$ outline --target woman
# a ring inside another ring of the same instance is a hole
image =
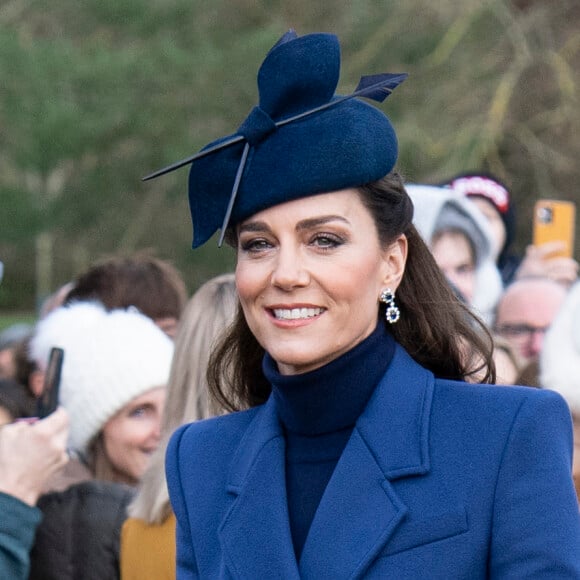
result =
[[[53,345],[62,348],[64,353],[59,400],[70,416],[69,450],[76,458],[58,480],[49,482],[52,492],[41,497],[38,504],[43,516],[31,554],[31,579],[113,579],[119,577],[119,551],[120,531],[133,490],[143,474],[160,442],[161,418],[174,343],[151,319],[134,309],[108,311],[99,303],[79,302],[55,310],[39,322],[31,344],[31,355],[42,368]]]
[[[561,397],[548,391],[466,384],[463,380],[483,370],[485,381],[493,380],[490,340],[474,330],[474,319],[453,294],[412,224],[413,206],[394,168],[397,152],[396,136],[388,119],[375,108],[355,98],[342,99],[334,95],[339,72],[339,47],[334,35],[316,34],[299,37],[290,32],[270,51],[259,72],[260,104],[232,137],[213,143],[191,162],[190,197],[196,246],[204,242],[221,226],[237,249],[236,283],[242,311],[210,364],[211,384],[219,399],[234,409],[251,409],[187,425],[176,431],[167,450],[166,469],[170,496],[177,520],[177,578],[577,578],[580,574],[580,524],[571,476],[570,413]],[[373,96],[394,89],[391,78],[379,75],[358,85]]]
[[[446,276],[465,300],[485,322],[490,323],[498,299],[502,290],[502,280],[494,261],[492,232],[482,213],[467,199],[453,191],[435,186],[414,184],[405,186],[414,204],[414,214],[413,223],[433,253],[435,260]]]
[[[162,439],[140,484],[138,493],[129,507],[129,517],[123,525],[121,537],[121,580],[170,580],[175,578],[175,517],[171,509],[164,471],[165,452],[169,438],[174,430],[185,423],[210,417],[222,411],[209,399],[206,375],[208,359],[217,339],[233,321],[237,301],[233,274],[224,274],[210,280],[200,287],[190,300],[183,313],[175,342],[175,349],[167,391],[167,397],[162,426]]]
[[[512,252],[512,248],[516,235],[516,222],[515,207],[513,203],[507,186],[495,176],[486,172],[467,172],[456,175],[442,184],[442,186],[450,189],[461,196],[466,196],[482,213],[490,227],[493,239],[493,257],[502,276],[502,281],[505,285],[511,281],[520,261]]]
[[[135,486],[141,478],[159,441],[160,421],[165,399],[165,392],[173,351],[173,344],[149,318],[135,310],[119,309],[108,311],[98,302],[79,302],[58,309],[39,322],[30,346],[32,357],[41,368],[46,363],[51,347],[63,347],[64,355],[60,388],[60,401],[71,417],[69,446],[88,468],[93,478]]]

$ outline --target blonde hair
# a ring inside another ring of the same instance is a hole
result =
[[[167,444],[174,430],[183,424],[210,417],[223,412],[223,408],[219,407],[209,398],[206,374],[209,357],[215,345],[234,319],[238,302],[233,274],[224,274],[210,280],[200,287],[188,302],[180,320],[178,332],[175,341],[175,348],[167,390],[167,395],[162,425],[162,439],[140,483],[137,495],[129,507],[129,516],[142,519],[151,524],[160,524],[170,515],[171,509],[165,477],[164,462]]]

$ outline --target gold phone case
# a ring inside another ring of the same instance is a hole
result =
[[[553,256],[572,257],[574,249],[575,223],[575,205],[573,202],[557,200],[543,199],[536,202],[534,209],[533,232],[533,244],[538,245],[554,241],[563,241],[567,246],[560,252],[555,252]]]

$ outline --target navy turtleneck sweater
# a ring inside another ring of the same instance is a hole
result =
[[[373,333],[351,350],[332,362],[314,371],[298,375],[281,375],[274,360],[266,353],[263,363],[263,370],[272,387],[272,391],[286,438],[286,484],[290,525],[295,553],[298,561],[317,508],[328,482],[358,419],[391,361],[394,351],[394,340],[381,320]]]

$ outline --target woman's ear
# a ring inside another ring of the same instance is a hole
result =
[[[404,274],[408,251],[408,241],[406,235],[402,234],[384,251],[383,258],[386,266],[385,270],[384,285],[396,291]]]

